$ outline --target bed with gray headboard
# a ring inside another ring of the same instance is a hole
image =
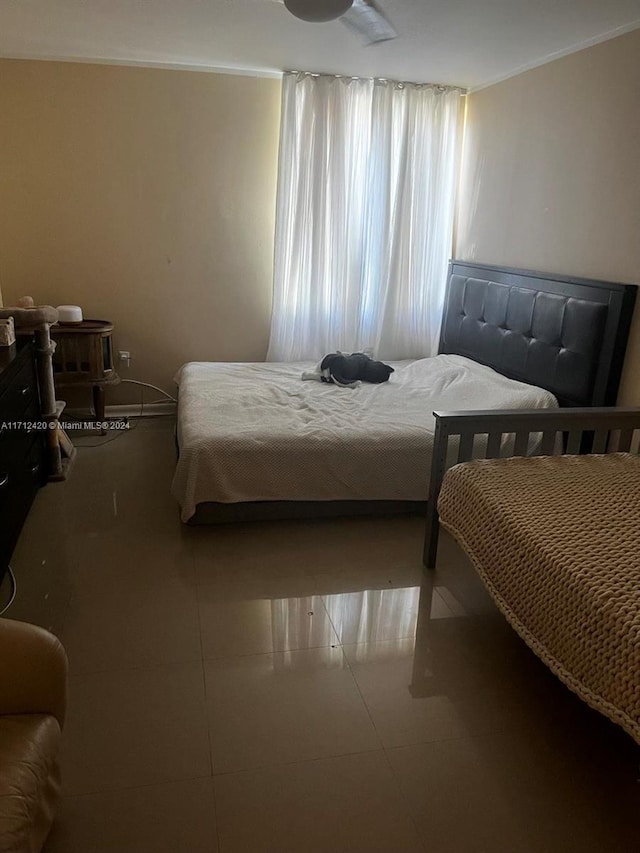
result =
[[[449,265],[448,283],[439,352],[459,354],[489,366],[507,377],[541,387],[553,393],[561,406],[602,406],[615,404],[636,294],[636,286],[455,261]]]
[[[181,505],[183,521],[193,524],[244,520],[421,511],[425,510],[435,427],[433,410],[532,409],[615,404],[635,297],[635,286],[454,261],[450,262],[438,357],[399,363],[389,383],[350,390],[300,380],[301,370],[311,364],[233,364],[193,362],[183,367],[179,375],[178,445],[179,457],[172,490]]]

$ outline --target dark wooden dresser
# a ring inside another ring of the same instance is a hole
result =
[[[0,348],[0,583],[4,576],[19,535],[38,488],[45,482],[45,437],[46,429],[42,429],[34,349],[32,341],[23,341],[20,347]]]

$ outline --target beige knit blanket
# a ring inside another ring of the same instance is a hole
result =
[[[565,684],[589,704],[620,725],[640,744],[640,457],[622,453],[604,455],[519,458],[476,461],[455,466],[446,473],[438,504],[441,523],[463,546],[501,611],[529,646]]]

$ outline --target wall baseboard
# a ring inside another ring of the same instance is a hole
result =
[[[106,418],[142,417],[165,416],[175,416],[176,410],[175,404],[170,401],[165,402],[145,404],[141,411],[141,407],[139,403],[106,406],[105,411]],[[64,420],[64,414],[86,420],[93,420],[93,411],[89,409],[66,409],[61,419]]]
[[[165,402],[145,404],[142,408],[142,417],[175,415],[176,411],[176,405],[170,401]],[[107,406],[105,410],[106,417],[136,417],[141,416],[141,406],[137,403],[132,404],[127,404]]]

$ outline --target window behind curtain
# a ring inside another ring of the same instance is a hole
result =
[[[279,361],[317,359],[334,350],[353,351],[372,348],[376,357],[389,360],[434,355],[437,346],[448,260],[451,252],[460,115],[460,90],[386,81],[289,73],[284,75],[283,88],[276,224],[273,315],[268,359]]]

